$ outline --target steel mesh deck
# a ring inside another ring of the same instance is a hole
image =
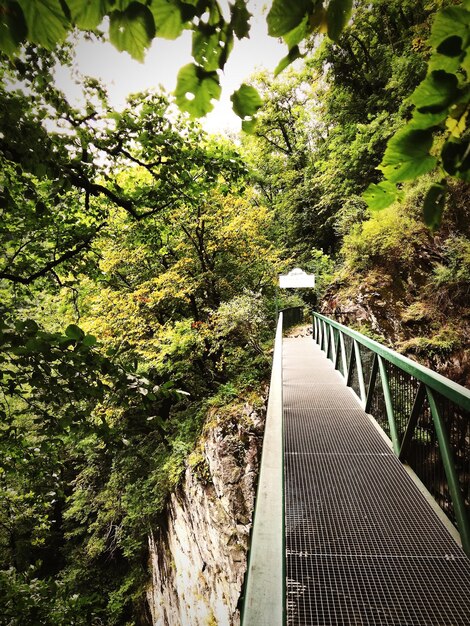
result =
[[[470,626],[470,561],[452,538],[334,368],[311,338],[296,338],[283,341],[283,397],[284,415],[287,626],[358,626],[375,625],[398,626]]]

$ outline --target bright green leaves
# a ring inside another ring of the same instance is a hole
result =
[[[468,137],[464,140],[460,140],[452,139],[446,142],[442,150],[441,155],[444,168],[450,175],[470,183],[470,143]]]
[[[220,96],[219,78],[214,73],[224,68],[233,46],[234,37],[241,39],[249,36],[251,14],[247,7],[247,0],[236,0],[229,4],[230,20],[226,22],[217,0],[66,0],[0,0],[0,50],[10,55],[16,54],[21,43],[28,40],[51,49],[74,27],[86,30],[96,29],[105,17],[109,17],[109,40],[118,50],[127,52],[138,61],[142,61],[154,37],[177,39],[185,29],[193,30],[192,51],[194,64],[186,66],[180,71],[176,93],[183,110],[194,116],[202,116],[213,108],[209,101]],[[288,47],[288,53],[276,67],[276,75],[298,58],[304,56],[298,45],[315,30],[328,33],[331,38],[337,39],[347,23],[351,12],[352,0],[330,0],[326,9],[322,0],[274,0],[267,17],[269,35],[283,38]],[[251,120],[245,120],[247,129]]]
[[[310,14],[313,10],[313,2],[310,0],[300,0],[293,2],[290,0],[274,0],[267,17],[268,31],[269,35],[276,37],[282,37],[298,26],[302,21],[306,14]]]
[[[93,30],[99,26],[106,12],[106,0],[68,0],[68,5],[73,23],[82,29],[89,30],[87,29]]]
[[[378,184],[371,184],[368,189],[364,192],[363,197],[372,211],[381,210],[387,207],[399,198],[401,194],[398,190],[395,184],[388,181],[383,181]]]
[[[427,226],[433,231],[437,230],[441,224],[442,214],[445,206],[446,188],[445,182],[441,183],[436,183],[432,184],[427,193],[423,205],[423,219]]]
[[[297,59],[303,56],[300,51],[298,45],[296,45],[290,49],[288,54],[281,60],[275,69],[274,74],[276,76],[282,72],[285,68]]]
[[[449,54],[450,50],[455,50],[455,38],[461,39],[461,50],[465,49],[468,45],[469,29],[467,10],[460,6],[445,8],[437,14],[433,23],[429,40],[430,45],[439,52],[451,56],[455,56],[455,52]],[[454,39],[454,45],[449,49],[450,40]]]
[[[28,38],[33,42],[41,45],[49,49],[53,48],[57,42],[62,41],[65,37],[67,30],[67,19],[64,13],[60,0],[19,0],[27,27]],[[17,16],[17,20],[21,19]]]
[[[406,127],[400,131],[389,141],[380,167],[387,180],[393,183],[401,182],[414,179],[421,175],[430,171],[436,166],[436,158],[430,155],[429,152],[433,142],[432,132],[429,130],[414,129]]]
[[[246,38],[249,36],[250,26],[249,21],[252,15],[247,9],[244,0],[235,0],[235,4],[230,5],[231,15],[231,21],[230,23],[233,30],[238,39]]]
[[[256,119],[253,118],[262,105],[263,101],[257,90],[253,87],[245,84],[242,84],[240,88],[232,94],[231,99],[234,111],[242,120],[242,129],[248,133],[253,133],[256,126]]]
[[[10,55],[14,53],[26,36],[27,32],[27,28],[24,16],[18,3],[16,2],[7,2],[0,7],[0,49]]]
[[[168,39],[175,39],[181,34],[184,25],[178,3],[171,0],[152,0],[150,8],[154,18],[157,36]]]
[[[178,105],[181,110],[187,112],[194,117],[201,117],[213,109],[212,99],[219,99],[221,90],[218,77],[217,72],[206,72],[201,68],[193,64],[188,64],[179,70],[177,81],[177,86],[174,94]]]
[[[458,80],[455,74],[450,74],[442,70],[434,70],[423,80],[413,93],[409,100],[414,105],[420,113],[437,113],[445,109],[456,100],[459,94],[458,84]]]
[[[65,335],[71,339],[78,341],[82,340],[85,336],[85,334],[81,328],[74,324],[70,324],[66,329],[65,331]]]
[[[327,30],[329,38],[336,42],[350,19],[352,9],[352,0],[330,0],[328,5],[326,17],[327,17]]]
[[[255,115],[258,110],[262,105],[263,101],[258,92],[254,87],[244,84],[242,84],[240,88],[232,94],[231,99],[233,105],[233,109],[236,114],[243,119],[243,118]]]
[[[193,57],[202,68],[206,71],[215,71],[224,66],[233,45],[233,39],[232,34],[224,29],[217,29],[207,25],[205,28],[194,32],[193,34],[192,49]]]
[[[411,121],[390,139],[381,164],[378,169],[382,170],[386,180],[378,185],[370,185],[364,196],[370,208],[384,208],[397,199],[391,191],[386,193],[381,186],[389,183],[394,184],[416,179],[439,166],[443,174],[470,182],[470,155],[468,133],[470,94],[469,78],[470,62],[470,13],[467,9],[470,3],[466,1],[462,5],[445,8],[437,13],[432,26],[429,43],[434,50],[429,61],[427,75],[408,99],[415,107]],[[446,185],[445,180],[431,185],[425,197],[423,208],[423,220],[433,230],[439,227],[445,203]],[[438,148],[435,144],[435,131],[441,131]]]
[[[109,34],[111,43],[120,51],[127,51],[131,56],[140,61],[143,61],[146,49],[155,35],[155,25],[152,14],[148,8],[134,1],[125,11],[114,11],[110,17],[110,25]]]
[[[280,62],[276,68],[275,73],[276,76],[295,60],[303,56],[299,48],[299,44],[316,30],[323,33],[327,32],[330,39],[336,41],[344,30],[350,18],[352,10],[352,0],[330,0],[325,10],[322,0],[299,0],[295,3],[288,0],[274,0],[270,11],[267,17],[268,33],[275,37],[282,37],[289,49],[288,53]]]

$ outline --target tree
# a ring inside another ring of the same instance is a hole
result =
[[[146,50],[155,36],[175,40],[185,28],[193,31],[192,55],[195,62],[181,68],[175,93],[179,108],[196,116],[203,116],[212,109],[211,99],[219,99],[221,89],[217,70],[223,69],[236,40],[249,36],[251,16],[247,0],[236,0],[230,7],[229,20],[225,19],[217,0],[151,0],[115,1],[89,0],[85,3],[68,0],[49,0],[45,2],[38,0],[1,0],[2,22],[0,32],[0,50],[11,56],[16,55],[24,42],[28,41],[51,50],[66,37],[67,33],[75,28],[87,31],[97,30],[105,17],[109,19],[108,39],[119,50],[125,50],[138,60],[143,60]],[[327,30],[330,37],[336,39],[349,19],[353,0],[330,0],[325,9],[322,1],[304,0],[294,3],[284,0],[274,0],[267,16],[269,34],[275,37],[282,37],[288,46],[288,55],[280,62],[279,71],[301,55],[299,44],[314,31]],[[232,96],[234,110],[246,123],[244,128],[249,128],[251,119],[261,104],[256,90],[243,84]]]
[[[364,196],[371,208],[376,209],[385,208],[401,196],[398,185],[409,180],[414,180],[430,172],[435,172],[437,180],[429,186],[423,205],[423,218],[432,231],[439,227],[445,204],[447,189],[447,180],[450,176],[470,183],[469,134],[468,116],[470,99],[469,70],[468,60],[470,53],[470,3],[465,0],[461,5],[447,7],[438,12],[433,23],[428,43],[432,53],[428,63],[427,74],[408,99],[414,107],[410,121],[394,135],[388,144],[380,168],[385,177],[384,181],[370,186]]]

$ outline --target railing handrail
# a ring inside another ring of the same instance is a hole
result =
[[[282,362],[283,313],[279,313],[274,347],[273,362],[259,475],[247,570],[241,626],[282,626],[285,622],[285,603],[286,599],[285,582],[284,496],[283,447]]]
[[[328,317],[313,311],[313,315],[319,319],[324,321],[331,325],[370,349],[384,358],[388,361],[404,370],[426,385],[466,410],[470,412],[470,390],[423,365],[409,358],[346,326]]]

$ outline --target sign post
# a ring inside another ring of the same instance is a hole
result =
[[[279,275],[279,286],[281,289],[286,288],[315,288],[315,274],[308,274],[299,268],[295,268],[285,275]],[[278,316],[278,305],[277,290],[276,293],[276,321]]]
[[[279,275],[279,288],[311,288],[315,287],[315,278],[314,274],[308,274],[299,268],[295,268],[287,274],[283,275]]]

